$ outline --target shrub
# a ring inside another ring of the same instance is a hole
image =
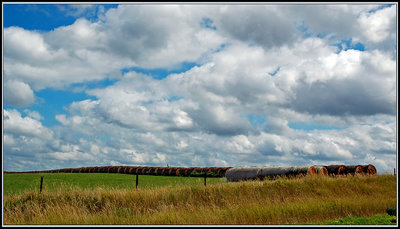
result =
[[[391,216],[395,216],[396,214],[396,208],[394,207],[388,207],[386,210],[387,214],[389,214]]]

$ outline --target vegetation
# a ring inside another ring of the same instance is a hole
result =
[[[41,176],[44,176],[43,187],[43,191],[50,192],[56,192],[60,190],[82,190],[80,191],[97,189],[108,190],[130,190],[136,188],[136,175],[105,173],[17,173],[13,174],[4,174],[4,195],[20,194],[30,192],[39,192]],[[141,189],[148,189],[169,186],[173,186],[204,185],[204,177],[183,177],[161,176],[139,175],[138,188]],[[211,178],[207,177],[206,184],[213,184],[226,181],[224,178]]]
[[[338,219],[322,221],[317,223],[311,223],[309,224],[328,225],[396,225],[396,216],[392,216],[387,214],[377,214],[370,217],[347,217]]]
[[[343,223],[354,224],[345,220],[351,220],[356,224],[370,224],[369,221],[358,221],[358,217],[369,217],[379,214],[385,214],[388,207],[396,206],[396,177],[391,175],[379,176],[329,177],[306,177],[290,179],[280,178],[276,180],[233,182],[228,182],[220,178],[213,180],[207,178],[207,186],[204,187],[202,178],[185,178],[196,179],[192,184],[188,181],[185,185],[177,184],[160,185],[136,190],[134,176],[115,174],[115,179],[120,176],[129,178],[129,184],[114,185],[110,187],[104,184],[95,187],[87,184],[81,186],[77,184],[71,188],[64,188],[53,189],[45,185],[42,194],[37,192],[41,174],[28,174],[32,176],[36,176],[33,191],[24,192],[8,191],[11,182],[6,179],[17,178],[11,174],[4,174],[4,224],[10,225],[19,224],[77,224],[81,225],[88,224],[156,225],[163,224],[210,225],[224,225],[235,224],[258,225],[307,224],[311,222],[322,222],[312,224],[337,224],[332,219],[343,218]],[[61,180],[70,175],[82,175],[81,179],[92,180],[94,174],[50,174],[66,176]],[[154,177],[153,182],[162,183],[157,179],[183,179],[183,177]],[[139,187],[142,180],[144,186],[146,176],[140,176]],[[374,220],[379,224],[387,224],[387,221]],[[45,181],[50,182],[49,174],[45,174]]]

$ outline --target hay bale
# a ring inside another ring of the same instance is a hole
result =
[[[328,175],[344,175],[346,169],[344,165],[330,165],[326,166],[326,167],[328,171]]]
[[[244,167],[235,167],[237,168],[232,168],[227,171],[226,170],[225,177],[226,177],[228,181],[234,181],[252,180],[257,179],[259,175],[259,171],[261,170],[261,167],[248,167],[250,168]]]
[[[345,165],[345,174],[348,175],[363,175],[364,173],[362,166],[358,165]]]
[[[221,177],[225,176],[226,172],[233,167],[222,167],[219,173]]]
[[[73,168],[73,173],[79,173],[79,168],[75,168],[74,170]],[[56,171],[54,170],[51,172],[54,173]]]
[[[203,177],[205,173],[206,173],[209,168],[210,167],[194,167],[190,175],[192,177]]]
[[[319,176],[328,176],[328,171],[326,167],[327,166],[321,165],[314,165],[314,166],[317,170],[318,177]]]
[[[292,175],[297,176],[317,176],[318,173],[316,168],[313,166],[294,166],[293,168],[294,174]]]
[[[301,173],[307,173],[307,170],[304,171],[304,168],[298,168],[296,172],[296,167],[292,166],[275,166],[273,167],[262,167],[258,175],[259,178],[262,179],[268,178],[269,179],[275,179],[279,177],[292,177],[300,174]]]
[[[374,165],[370,164],[366,165],[361,165],[362,169],[364,173],[364,174],[369,175],[376,175],[377,173],[377,171]]]

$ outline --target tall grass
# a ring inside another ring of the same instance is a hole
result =
[[[333,178],[309,177],[290,179],[283,178],[272,181],[250,181],[230,183],[221,183],[211,184],[206,187],[199,185],[173,186],[136,190],[128,189],[110,190],[104,189],[68,191],[61,189],[57,191],[40,193],[34,192],[4,196],[4,224],[93,224],[152,225],[167,224],[204,225],[208,224],[215,225],[238,224],[257,225],[303,224],[337,218],[348,217],[371,216],[375,214],[384,214],[388,206],[396,206],[396,176],[342,177]]]

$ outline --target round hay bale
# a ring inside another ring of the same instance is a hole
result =
[[[327,166],[319,165],[314,165],[314,166],[317,170],[318,176],[328,176],[328,171],[326,167]]]
[[[223,167],[225,168],[221,168],[220,173],[221,176],[225,176],[226,172],[233,167]]]
[[[345,165],[345,174],[348,175],[360,175],[364,174],[364,172],[362,166],[358,165]]]
[[[157,173],[159,168],[157,167],[152,167],[151,172],[150,170],[150,175],[159,175]]]
[[[148,175],[148,173],[149,167],[142,167],[141,172],[140,174],[144,175]]]
[[[176,167],[171,167],[168,174],[170,176],[176,176],[177,174],[177,170],[180,168]]]
[[[366,165],[361,165],[362,169],[364,173],[364,174],[369,175],[376,175],[377,173],[377,171],[374,165],[370,164]]]
[[[346,170],[344,165],[330,165],[326,166],[326,167],[328,171],[328,175],[343,175],[345,174],[345,170]]]
[[[266,178],[271,179],[275,179],[279,177],[292,177],[296,175],[295,167],[293,166],[276,166],[272,167],[262,167],[259,172],[258,176],[260,179],[264,179]],[[301,170],[300,168],[297,172],[297,173],[301,172]],[[306,169],[305,174],[307,171]]]
[[[234,182],[248,180],[254,180],[258,178],[259,178],[259,171],[262,169],[259,167],[235,167],[237,168],[232,168],[228,170],[225,174],[225,178],[226,177],[228,181],[232,181]]]
[[[73,171],[73,173],[79,173],[79,168],[74,168]],[[54,171],[53,170],[53,172],[54,172]]]
[[[367,174],[374,175],[378,174],[377,173],[376,167],[374,165],[370,164],[368,164],[368,168],[367,172],[368,170]]]
[[[116,167],[114,166],[110,166],[109,170],[108,168],[108,173],[115,173]]]
[[[182,167],[184,168],[179,168],[177,171],[177,176],[186,176],[186,174],[187,168],[186,168]]]
[[[205,173],[208,171],[209,167],[194,167],[190,175],[192,177],[204,177]]]
[[[220,168],[218,167],[212,167],[207,170],[207,175],[211,177],[216,177],[220,176],[218,174]]]
[[[134,174],[134,173],[136,169],[133,167],[129,167],[129,169],[127,173],[130,174]]]
[[[143,168],[144,167],[138,166],[136,170],[136,173],[134,174],[138,174],[141,175],[142,173]]]
[[[182,176],[186,176],[184,177],[190,176],[192,169],[191,167],[187,168],[182,168],[184,169],[180,170],[181,172],[180,175]]]
[[[99,172],[102,173],[108,173],[108,168],[104,166],[103,166],[99,168]]]
[[[316,168],[313,166],[294,166],[293,168],[294,174],[292,175],[297,176],[317,176],[318,173]]]
[[[157,167],[156,175],[159,175],[160,176],[164,174],[165,168],[166,167]]]
[[[164,174],[165,176],[168,170],[168,168],[167,167],[163,167],[161,168],[160,169],[158,173],[159,173],[159,174],[164,176]]]
[[[122,166],[119,166],[116,172],[116,173],[120,173],[120,172],[122,168]]]

